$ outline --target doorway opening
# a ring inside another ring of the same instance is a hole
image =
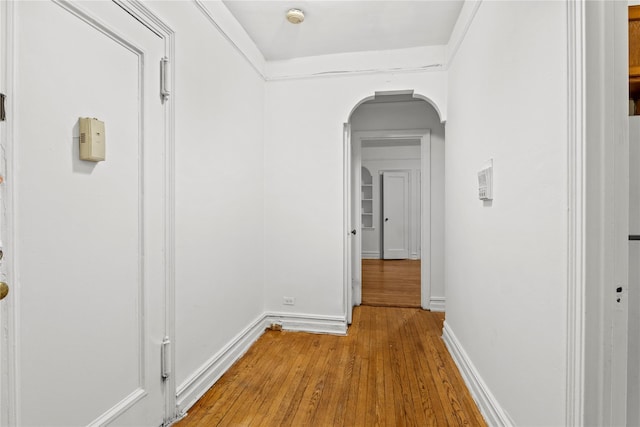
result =
[[[420,228],[421,196],[420,191],[421,165],[420,140],[392,140],[370,141],[356,137],[360,143],[361,175],[361,224],[362,257],[361,268],[363,305],[399,307],[421,307],[421,283]]]
[[[377,93],[375,97],[359,105],[352,113],[346,134],[349,176],[350,238],[350,287],[352,305],[367,305],[421,308],[436,311],[444,311],[443,251],[444,247],[444,128],[437,111],[430,103],[414,97],[412,91],[402,95],[395,93],[388,95]]]

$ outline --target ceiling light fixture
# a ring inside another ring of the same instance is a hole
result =
[[[305,17],[303,11],[299,9],[293,8],[289,10],[288,10],[286,14],[286,18],[290,23],[294,24],[298,24],[303,22]]]

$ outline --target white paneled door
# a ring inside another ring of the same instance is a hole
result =
[[[164,108],[160,93],[160,66],[165,42],[112,1],[82,2],[19,1],[13,5],[15,75],[14,94],[13,173],[7,177],[13,187],[13,254],[13,273],[9,278],[14,294],[16,358],[16,418],[19,426],[119,425],[158,426],[164,422],[164,399],[160,354],[165,325],[164,196]],[[93,117],[105,122],[106,161],[96,163],[79,160],[79,117]]]
[[[409,172],[384,172],[382,175],[382,196],[383,204],[382,215],[383,239],[382,243],[383,247],[383,259],[409,259]]]

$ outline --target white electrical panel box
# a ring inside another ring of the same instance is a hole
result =
[[[489,161],[479,173],[478,171],[479,197],[480,200],[492,200],[493,198],[492,184],[493,178],[493,161],[489,159]]]
[[[94,118],[79,118],[79,124],[80,140],[79,145],[80,159],[90,161],[97,162],[105,160],[105,150],[106,139],[104,122]]]

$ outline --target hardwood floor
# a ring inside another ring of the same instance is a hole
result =
[[[396,260],[362,259],[362,305],[397,307],[421,307],[420,288],[420,260]]]
[[[441,338],[444,314],[408,308],[361,307],[355,309],[352,324],[346,337],[290,332],[267,331],[251,348],[191,409],[187,417],[175,425],[181,427],[206,426],[426,426],[486,426]]]

